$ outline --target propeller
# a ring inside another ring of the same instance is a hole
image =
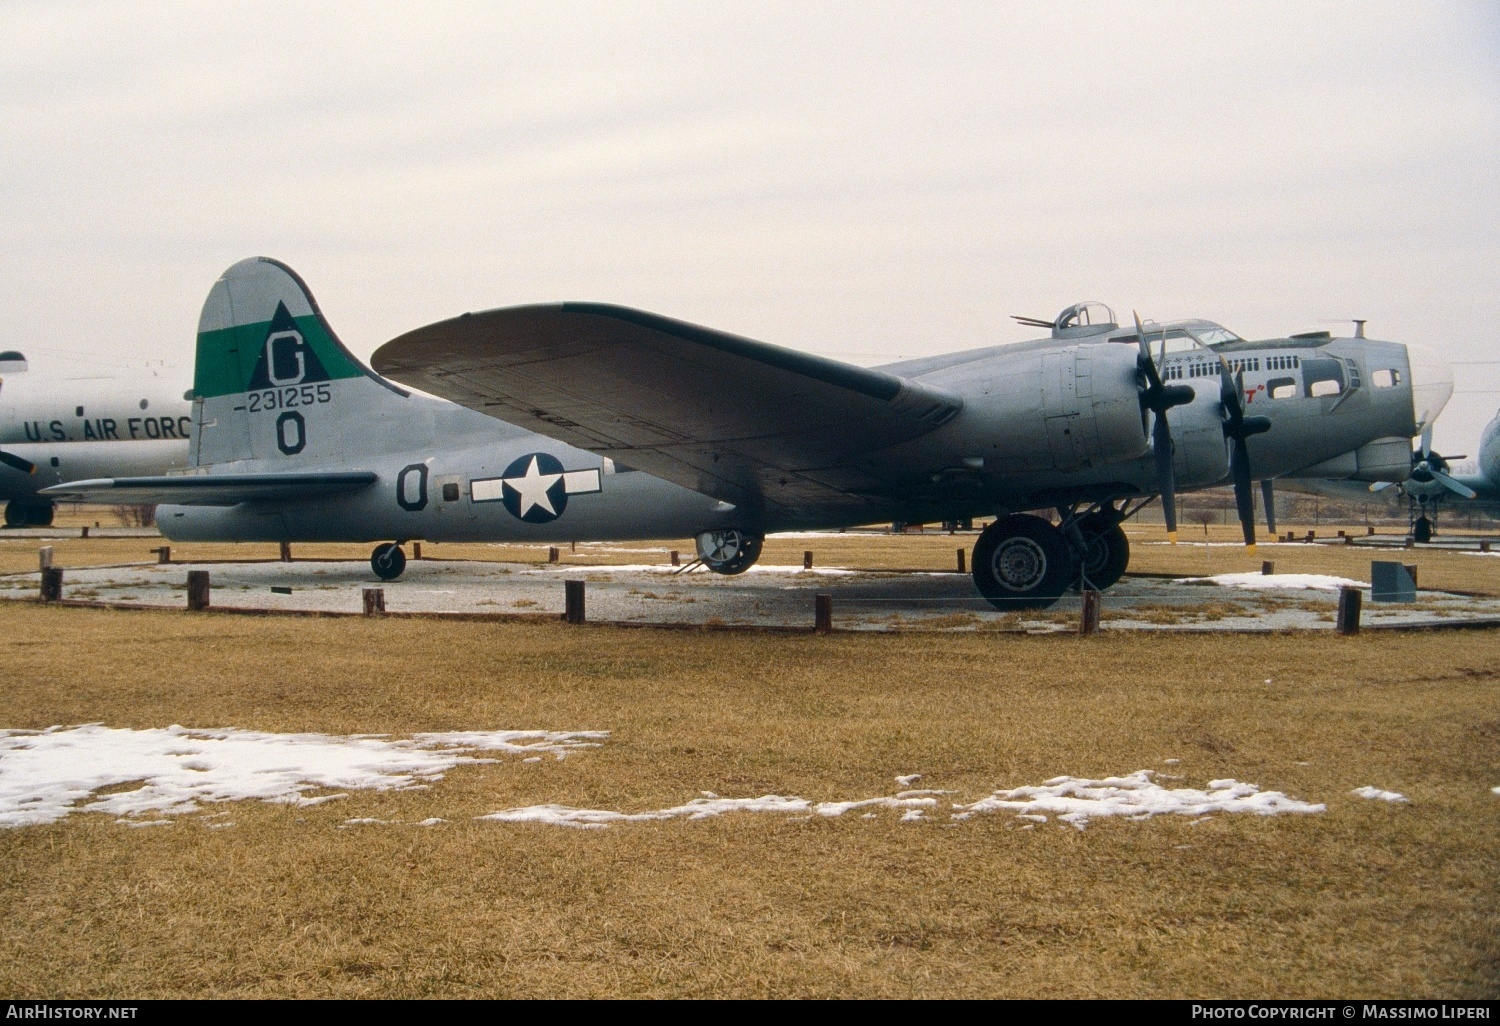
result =
[[[0,462],[25,474],[34,474],[36,470],[35,465],[29,461],[13,454],[0,450]]]
[[[1268,478],[1261,481],[1262,496],[1266,522],[1270,534],[1274,537],[1277,532],[1275,516],[1274,481],[1275,480]]]
[[[1447,472],[1449,468],[1449,460],[1431,449],[1431,426],[1421,434],[1421,448],[1413,454],[1413,466],[1408,480],[1419,486],[1430,486],[1434,483],[1467,499],[1475,498],[1477,493],[1452,477]],[[1466,459],[1465,455],[1457,455],[1453,459]]]
[[[1246,416],[1244,408],[1243,371],[1237,376],[1231,376],[1228,364],[1220,356],[1221,399],[1223,414],[1223,434],[1231,444],[1230,468],[1238,514],[1247,548],[1253,552],[1255,548],[1255,523],[1251,465],[1247,443],[1248,438],[1271,429],[1271,420],[1262,416]]]
[[[1160,489],[1163,512],[1169,540],[1175,543],[1178,524],[1175,491],[1174,446],[1166,416],[1167,409],[1191,402],[1195,397],[1194,389],[1185,385],[1165,385],[1161,380],[1157,363],[1152,357],[1138,313],[1134,313],[1138,349],[1137,368],[1142,381],[1139,398],[1144,429],[1147,411],[1154,415],[1151,432],[1157,482]],[[1161,352],[1164,358],[1165,343],[1163,339]]]

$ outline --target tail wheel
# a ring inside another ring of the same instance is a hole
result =
[[[382,543],[374,549],[370,563],[375,574],[381,581],[392,581],[400,577],[405,568],[407,560],[404,551],[397,543]]]
[[[1118,582],[1127,568],[1130,556],[1128,539],[1117,520],[1106,513],[1092,513],[1080,519],[1079,527],[1087,547],[1084,563],[1084,575],[1093,587],[1103,590]]]
[[[1071,584],[1075,571],[1074,559],[1062,534],[1047,521],[1032,515],[1014,514],[997,521],[985,529],[974,549],[972,571],[976,586],[985,599],[1000,610],[1041,609],[1053,605]]]
[[[696,539],[698,557],[713,572],[726,575],[734,575],[745,571],[757,561],[762,551],[763,537],[734,529],[722,531],[712,531],[699,534]]]

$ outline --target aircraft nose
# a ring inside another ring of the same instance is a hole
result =
[[[1451,366],[1434,351],[1423,347],[1407,344],[1412,389],[1414,428],[1413,435],[1420,434],[1429,428],[1448,402],[1454,391],[1454,381]]]

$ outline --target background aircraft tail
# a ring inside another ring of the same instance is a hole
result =
[[[205,303],[199,322],[194,379],[194,408],[190,462],[195,466],[265,461],[264,470],[291,470],[302,466],[344,462],[397,447],[410,448],[431,436],[430,414],[404,390],[375,375],[343,346],[321,313],[310,291],[295,271],[276,260],[260,257],[237,262],[215,283]]]

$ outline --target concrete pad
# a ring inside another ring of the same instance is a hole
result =
[[[1081,600],[1072,594],[1048,610],[1004,615],[979,597],[969,576],[948,572],[889,572],[761,566],[731,578],[700,569],[674,575],[670,566],[634,564],[607,566],[514,564],[473,561],[412,560],[398,582],[379,582],[365,561],[143,564],[65,570],[63,598],[152,607],[185,608],[187,571],[204,569],[211,574],[213,607],[345,613],[362,612],[362,588],[382,587],[388,613],[563,614],[565,580],[585,580],[589,621],[643,624],[812,627],[815,593],[831,593],[837,630],[996,630],[1063,631],[1077,629]],[[1272,585],[1253,591],[1202,582],[1130,576],[1104,594],[1104,629],[1268,631],[1333,628],[1338,591]],[[1435,624],[1500,618],[1500,601],[1422,590],[1413,606],[1364,608],[1365,625]],[[0,577],[0,598],[31,599],[38,595],[38,573]],[[1286,575],[1290,585],[1306,575]]]

